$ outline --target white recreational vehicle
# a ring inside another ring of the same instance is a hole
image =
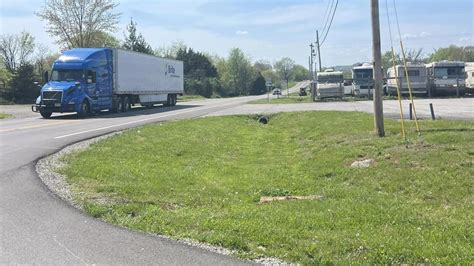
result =
[[[342,98],[344,95],[344,83],[343,72],[339,71],[335,71],[332,69],[328,69],[324,71],[326,72],[321,72],[317,73],[317,99],[326,98]]]
[[[427,72],[426,68],[424,64],[415,64],[407,63],[407,70],[412,92],[414,94],[427,94]],[[409,91],[404,65],[397,65],[388,69],[387,74],[387,93],[390,95],[397,95],[397,80],[398,82],[401,94],[408,94]]]
[[[465,91],[465,67],[464,62],[454,61],[441,61],[437,62],[434,62],[426,65],[428,76],[428,89],[430,89],[432,95],[464,95]]]
[[[352,68],[353,90],[353,95],[358,96],[368,96],[373,94],[373,88],[374,84],[373,75],[373,65],[366,63],[361,66],[357,66]]]
[[[471,93],[474,92],[474,62],[466,62],[465,65],[465,70],[466,74],[465,85],[467,91],[468,89]]]

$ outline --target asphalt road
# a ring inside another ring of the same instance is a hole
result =
[[[7,119],[0,122],[0,264],[106,264],[155,264],[178,265],[229,265],[248,264],[250,263],[159,237],[112,226],[91,217],[70,206],[51,193],[39,179],[34,168],[37,160],[73,143],[115,131],[154,122],[214,115],[222,115],[238,113],[262,113],[280,111],[311,110],[322,110],[371,111],[371,102],[329,103],[314,103],[290,105],[243,105],[249,101],[268,96],[259,96],[209,100],[180,103],[174,108],[157,107],[152,109],[137,109],[125,114],[104,114],[80,120],[74,115],[58,115],[49,120],[43,119],[38,115],[32,116],[26,115],[16,119]],[[433,100],[435,107],[451,114],[452,118],[474,120],[473,113],[474,99],[441,99],[439,103]],[[387,114],[395,117],[398,113],[395,102],[386,103]],[[297,91],[301,84],[297,84],[293,90]],[[420,104],[420,113],[424,112]]]
[[[103,114],[79,120],[75,115],[57,115],[50,119],[42,119],[39,115],[29,116],[27,106],[20,107],[19,118],[0,120],[0,264],[127,264],[194,265],[238,265],[251,263],[163,238],[112,226],[93,218],[70,206],[51,193],[40,180],[35,171],[35,164],[37,160],[53,153],[70,144],[104,134],[153,122],[199,117],[215,112],[238,106],[248,101],[267,96],[258,96],[179,103],[175,108],[158,107],[150,109],[137,109],[125,114]],[[11,106],[0,110],[6,112],[16,109]]]

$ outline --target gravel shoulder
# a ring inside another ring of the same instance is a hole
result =
[[[0,105],[0,113],[3,113],[13,115],[10,117],[5,119],[29,118],[34,117],[39,117],[39,114],[32,112],[31,107],[31,105]]]

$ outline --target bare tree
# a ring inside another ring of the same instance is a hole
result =
[[[67,48],[80,47],[91,47],[96,39],[97,33],[111,33],[116,30],[116,26],[119,20],[120,13],[112,13],[112,9],[119,5],[113,0],[46,0],[45,5],[36,15],[48,23],[47,32],[53,37],[57,37],[57,43]]]
[[[29,33],[24,31],[19,34],[15,35],[9,34],[4,35],[0,35],[0,56],[4,64],[6,69],[12,73],[30,60],[30,56],[34,53],[35,45],[34,37]]]
[[[289,90],[288,86],[288,82],[291,77],[293,74],[295,62],[290,58],[286,57],[274,63],[274,68],[277,72],[281,79],[286,81],[286,85],[288,91]],[[289,94],[288,92],[288,96],[289,98]]]

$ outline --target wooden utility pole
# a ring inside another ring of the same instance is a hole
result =
[[[319,65],[319,72],[322,72],[321,56],[320,49],[319,36],[318,29],[316,32],[316,36],[317,42],[316,40],[318,53]]]
[[[380,33],[379,10],[379,5],[378,0],[371,0],[371,12],[373,44],[373,56],[374,64],[373,62],[374,84],[374,95],[373,99],[374,107],[374,121],[376,133],[380,138],[385,136],[384,128],[383,109],[382,94],[383,80],[382,71],[381,48]]]
[[[313,64],[313,58],[314,50],[313,48],[314,46],[312,42],[310,45],[310,63],[309,61],[310,67],[310,75],[312,81],[314,79]]]

